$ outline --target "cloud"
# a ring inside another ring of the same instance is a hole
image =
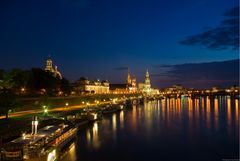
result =
[[[128,69],[128,67],[117,67],[115,68],[114,69],[114,70],[121,71],[129,70]]]
[[[172,65],[154,65],[151,67],[156,68],[165,68],[172,67]]]
[[[202,33],[194,35],[188,37],[184,40],[180,41],[180,44],[189,45],[197,45],[204,46],[210,49],[219,50],[231,49],[236,50],[239,48],[239,7],[236,7],[223,14],[227,18],[221,22],[220,25],[214,28],[210,28],[205,31]]]
[[[165,86],[170,86],[173,84],[181,84],[186,87],[190,87],[205,88],[218,85],[221,86],[230,86],[235,84],[236,86],[239,82],[239,59],[234,59],[236,60],[222,61],[219,62],[201,63],[182,64],[176,65],[172,65],[171,70],[167,71],[165,75],[159,76],[159,82],[160,82]]]

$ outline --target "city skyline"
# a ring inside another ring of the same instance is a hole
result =
[[[0,160],[7,161],[13,160],[30,161],[172,161],[180,160],[199,161],[239,160],[239,132],[240,68],[239,41],[240,7],[239,0],[82,0],[0,0]]]
[[[0,32],[1,36],[0,41],[0,53],[1,57],[0,64],[0,69],[6,69],[17,68],[28,69],[32,67],[36,67],[43,68],[43,63],[48,55],[51,55],[64,76],[74,82],[82,76],[86,76],[92,79],[107,79],[114,83],[124,82],[127,74],[126,68],[129,67],[139,82],[143,81],[145,70],[149,68],[153,86],[160,88],[167,87],[173,84],[189,84],[186,82],[174,78],[164,66],[170,66],[174,67],[188,63],[197,65],[202,63],[211,62],[223,62],[221,66],[217,67],[225,68],[224,62],[229,60],[238,59],[238,50],[226,49],[212,49],[199,45],[193,45],[188,41],[184,41],[188,36],[199,34],[210,29],[218,27],[227,18],[226,15],[231,9],[238,6],[238,1],[234,0],[228,1],[194,1],[186,0],[176,6],[174,0],[160,2],[155,0],[147,2],[143,1],[107,1],[103,3],[89,0],[75,0],[71,2],[62,0],[49,2],[47,1],[24,1],[20,3],[18,1],[6,2],[1,2],[1,18],[4,23],[0,28]],[[214,82],[214,78],[204,77],[204,82],[200,84],[188,85],[192,87],[199,87],[217,85],[231,85],[238,81],[238,72],[235,67],[236,63],[226,70],[236,76],[230,80],[225,80],[226,71],[221,78],[218,71],[216,78],[219,80]],[[196,77],[192,74],[190,81],[202,79],[202,76]],[[210,75],[209,71],[205,69],[205,75]]]

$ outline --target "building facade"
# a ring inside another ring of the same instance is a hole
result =
[[[136,93],[137,91],[137,86],[136,77],[132,76],[131,77],[130,70],[128,69],[127,84],[127,88],[128,92],[132,93]]]
[[[109,82],[107,80],[100,82],[100,80],[90,81],[88,79],[81,77],[83,78],[81,78],[77,81],[76,82],[74,87],[74,91],[78,94],[88,93],[95,94],[108,94],[109,92]]]
[[[149,71],[147,69],[145,76],[145,82],[143,83],[139,83],[138,87],[139,91],[140,92],[147,95],[154,95],[159,94],[159,90],[157,89],[155,89],[151,88],[151,84]]]

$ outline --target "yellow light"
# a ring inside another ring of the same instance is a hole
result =
[[[86,102],[82,101],[82,105],[83,104]]]
[[[123,105],[120,105],[120,109],[122,110],[123,109]]]
[[[97,118],[97,114],[94,114],[94,120],[98,119]]]
[[[23,139],[26,139],[26,134],[24,132],[22,135]]]
[[[48,156],[47,161],[55,161],[57,159],[56,154],[56,150],[54,150],[48,154]]]
[[[25,92],[25,88],[23,88],[25,87],[21,88],[21,92]]]
[[[44,113],[48,113],[48,109],[44,109]]]
[[[68,102],[64,105],[68,106],[70,104]]]

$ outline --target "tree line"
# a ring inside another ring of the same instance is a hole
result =
[[[17,104],[16,99],[18,97],[24,96],[25,97],[34,97],[43,95],[48,96],[66,96],[70,94],[71,90],[71,86],[69,81],[65,78],[60,79],[59,77],[55,77],[51,72],[47,72],[39,68],[33,68],[29,70],[13,69],[9,71],[1,70],[0,71],[0,114],[5,114],[7,119],[8,118],[9,110],[13,109]]]

